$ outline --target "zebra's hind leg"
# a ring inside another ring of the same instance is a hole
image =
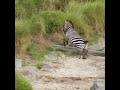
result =
[[[88,50],[85,48],[82,49],[81,47],[82,50],[79,51],[79,59],[82,59],[80,58],[85,59],[87,58]]]
[[[87,58],[88,50],[84,49],[83,50],[82,55],[82,59],[86,59]]]

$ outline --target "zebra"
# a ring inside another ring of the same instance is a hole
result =
[[[88,41],[84,39],[84,38],[77,34],[77,33],[74,28],[74,26],[72,22],[68,20],[66,20],[63,27],[63,31],[65,35],[65,39],[64,44],[66,46],[70,46],[77,47],[80,51],[82,48],[82,51],[78,53],[80,53],[80,55],[79,60],[82,56],[82,59],[86,59],[88,51],[87,49],[88,43]]]

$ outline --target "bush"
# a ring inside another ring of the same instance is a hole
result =
[[[17,73],[15,75],[15,90],[33,90],[32,86],[30,84],[24,77]]]
[[[38,69],[41,69],[43,66],[43,62],[38,62],[36,66],[37,66]]]
[[[104,29],[105,23],[104,25],[105,4],[104,0],[15,0],[15,19],[16,17],[15,24],[15,39],[16,52],[19,53],[27,54],[30,53],[34,56],[34,55],[40,58],[39,54],[35,54],[39,52],[35,50],[48,48],[51,43],[51,41],[56,42],[54,43],[62,44],[63,36],[63,32],[62,32],[65,19],[66,20],[71,20],[73,23],[75,27],[75,29],[79,34],[83,32],[83,36],[91,43],[97,41],[97,40],[99,37],[103,37],[105,36]],[[29,47],[30,46],[32,46],[36,48],[34,51],[33,48],[30,52],[26,51]]]
[[[96,1],[94,2],[80,3],[74,2],[70,2],[66,7],[65,11],[71,21],[73,21],[74,25],[75,25],[75,29],[80,33],[83,33],[86,38],[91,41],[92,41],[93,38],[95,41],[96,37],[100,36],[98,35],[103,36],[104,30],[104,12],[105,10],[104,3],[100,1]]]
[[[44,11],[39,15],[44,18],[45,22],[46,27],[45,25],[46,29],[47,34],[58,32],[62,27],[65,20],[64,16],[65,18],[65,14],[63,12],[59,11],[52,11],[48,10],[50,11]]]
[[[31,36],[31,32],[30,25],[28,20],[16,20],[15,25],[15,42],[16,52],[19,53],[24,53],[22,54],[27,53],[25,52],[27,47],[31,42],[30,43]]]
[[[44,19],[40,17],[37,15],[32,15],[31,19],[30,20],[31,33],[33,34],[34,33],[38,33],[45,34],[46,33],[45,28]]]
[[[32,45],[27,48],[27,53],[33,57],[34,59],[41,60],[43,59],[44,55],[49,53],[51,51],[49,51],[45,49],[40,48],[42,49],[38,49],[37,46],[36,48],[34,44],[32,47]]]

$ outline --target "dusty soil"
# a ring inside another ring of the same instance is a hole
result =
[[[71,57],[66,56],[63,60],[62,63],[55,68],[50,68],[46,70],[42,69],[38,72],[38,77],[37,75],[36,80],[31,81],[31,83],[33,86],[34,90],[90,90],[90,88],[93,84],[94,81],[96,81],[100,83],[100,84],[104,84],[105,82],[105,57],[95,56],[90,56],[86,59],[79,59],[76,57]]]

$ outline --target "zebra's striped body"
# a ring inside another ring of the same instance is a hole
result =
[[[82,49],[82,52],[80,52],[80,58],[82,54],[83,58],[86,58],[87,52],[87,46],[88,40],[87,42],[84,38],[80,37],[74,29],[74,27],[71,21],[65,21],[64,27],[65,37],[65,43],[66,41],[65,45],[67,42],[67,45],[77,47],[78,49]]]

